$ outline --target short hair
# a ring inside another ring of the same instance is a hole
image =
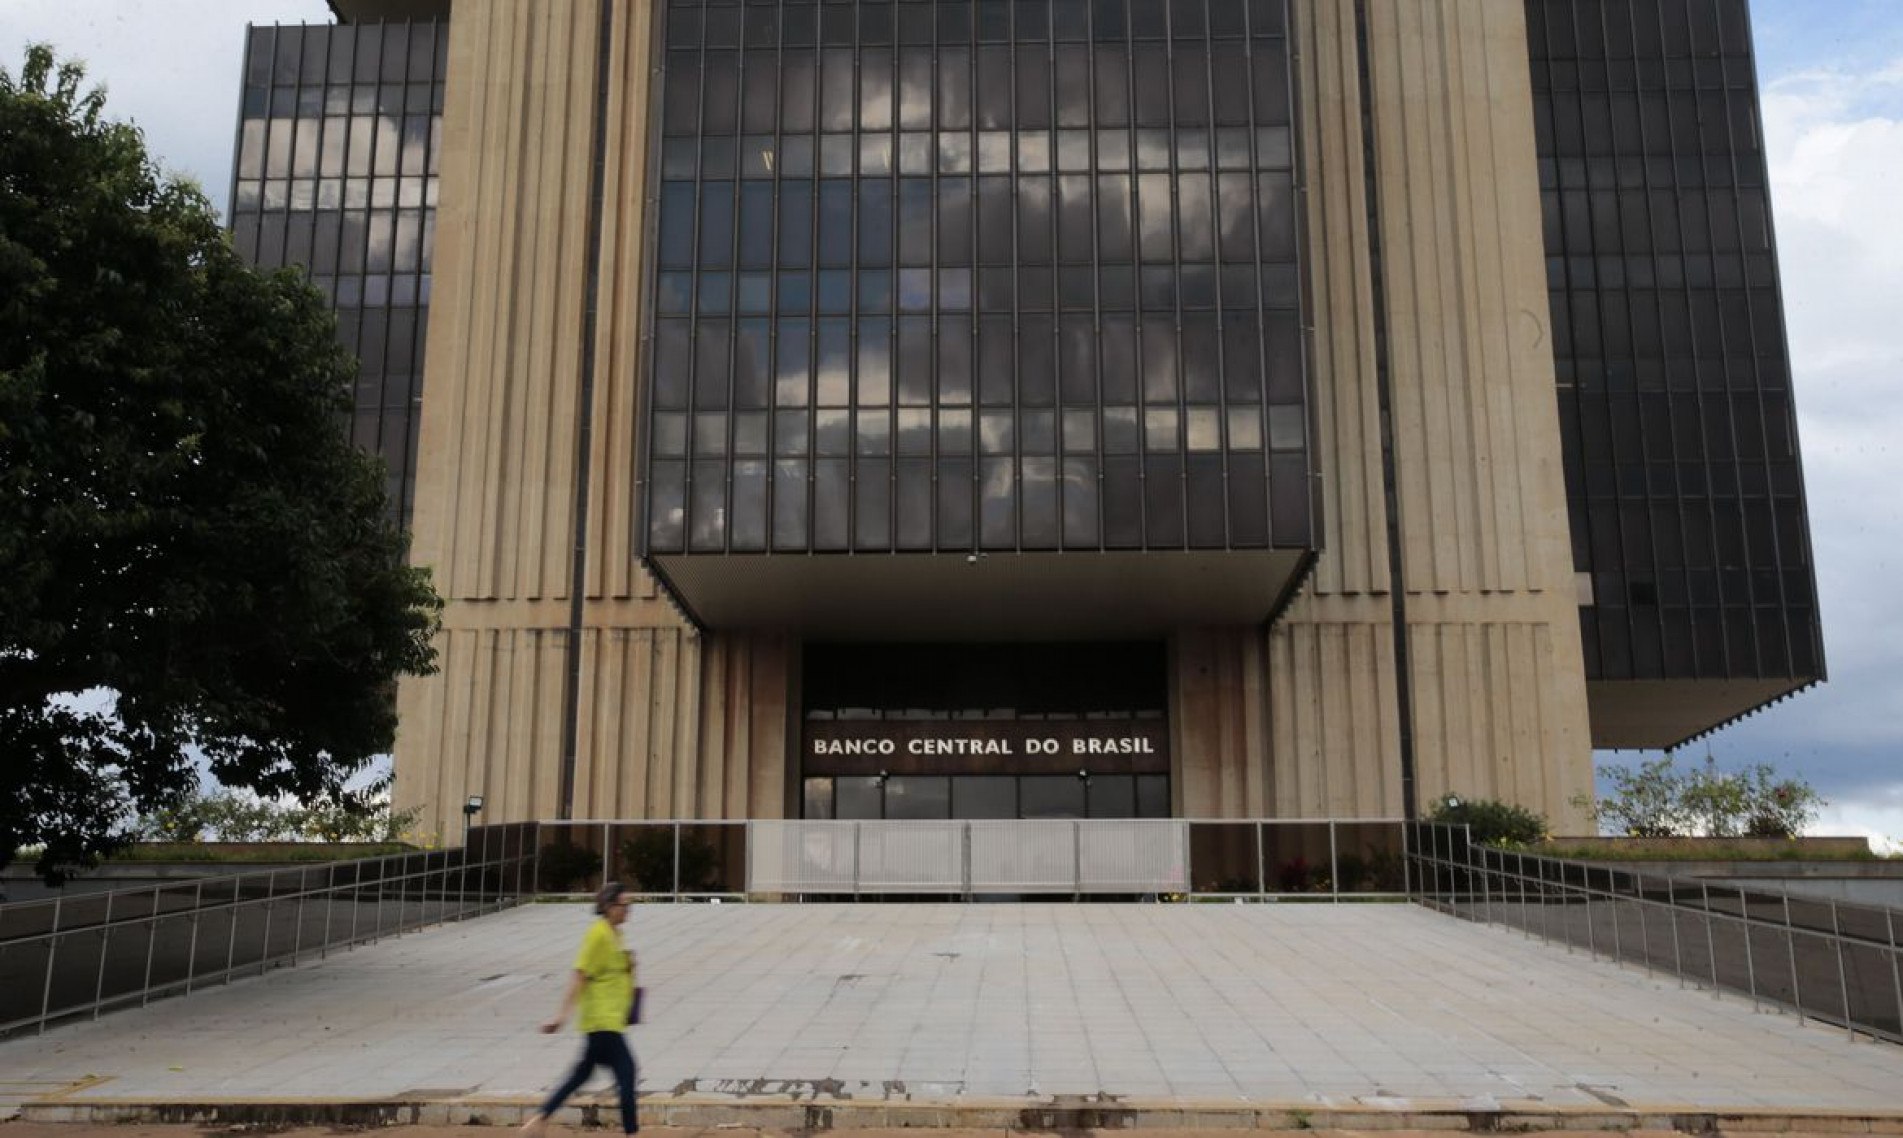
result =
[[[608,908],[614,904],[627,890],[623,884],[617,881],[612,881],[605,884],[596,894],[594,910],[598,914],[605,914]]]

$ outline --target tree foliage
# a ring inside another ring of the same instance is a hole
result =
[[[1794,837],[1815,817],[1824,799],[1802,778],[1780,776],[1771,764],[1758,763],[1737,771],[1723,771],[1709,755],[1702,766],[1681,772],[1670,754],[1642,763],[1636,769],[1614,764],[1601,769],[1611,792],[1591,805],[1598,820],[1618,833],[1635,837]]]
[[[1435,823],[1468,826],[1472,840],[1486,845],[1519,846],[1534,845],[1546,839],[1548,828],[1546,820],[1542,815],[1520,806],[1489,799],[1467,799],[1449,795],[1436,802],[1428,818]]]
[[[1683,777],[1675,770],[1670,754],[1642,763],[1635,769],[1614,763],[1601,769],[1611,791],[1595,804],[1588,802],[1600,824],[1610,823],[1617,832],[1634,837],[1669,837],[1690,833],[1691,819],[1683,797]]]
[[[393,842],[403,837],[421,813],[420,807],[396,812],[383,792],[388,785],[373,787],[367,801],[356,809],[346,809],[337,803],[325,802],[310,806],[264,799],[250,793],[222,788],[209,792],[192,792],[173,804],[140,818],[134,829],[139,839],[167,843],[312,841],[317,842]]]
[[[263,274],[240,261],[198,189],[159,175],[136,128],[106,120],[101,92],[81,90],[82,70],[36,45],[16,77],[0,68],[0,865],[22,846],[42,846],[41,871],[89,860],[119,840],[132,815],[179,801],[197,782],[187,746],[197,747],[220,783],[312,802],[349,802],[344,781],[393,742],[395,678],[430,671],[439,603],[424,573],[404,566],[405,535],[390,520],[381,464],[350,446],[342,430],[356,370],[321,296],[295,270]]]

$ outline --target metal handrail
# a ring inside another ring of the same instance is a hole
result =
[[[591,892],[610,871],[629,879],[618,840],[640,829],[672,828],[672,852],[655,858],[668,887],[648,889],[643,895],[678,900],[748,897],[754,884],[743,877],[759,821],[671,819],[666,820],[512,823],[471,828],[466,848],[387,855],[356,861],[250,871],[72,897],[0,905],[0,1037],[204,987],[424,926],[496,911],[544,889],[542,856],[550,841],[580,834],[581,845],[603,855],[599,867],[547,891],[583,886]],[[1126,893],[1166,900],[1384,899],[1409,895],[1402,823],[1395,819],[1144,819],[1179,832],[1166,886],[1121,875],[1128,867],[1115,858],[1093,862],[1083,835],[1099,821],[1109,830],[1132,820],[1070,820],[1074,855],[1063,881],[1010,878],[1005,892]],[[964,827],[956,877],[894,884],[865,877],[855,856],[850,881],[838,890],[771,891],[783,896],[931,893],[970,897],[974,888],[970,827]],[[720,832],[718,854],[726,875],[717,882],[682,881],[684,841],[695,833]],[[1373,856],[1396,858],[1401,870],[1396,886],[1364,887]],[[1299,870],[1295,888],[1282,888],[1285,869]],[[1344,870],[1366,879],[1343,883]],[[1293,859],[1276,867],[1270,856]]]
[[[338,889],[407,880],[436,871],[426,869],[395,877],[385,877],[251,898],[234,895],[231,899],[196,904],[190,908],[156,911],[140,916],[113,918],[109,916],[95,921],[58,926],[39,933],[12,934],[0,923],[0,946],[10,946],[54,936],[70,935],[111,925],[117,927],[153,921],[190,912],[202,912],[322,894]],[[146,894],[157,895],[190,887],[201,896],[207,887],[242,882],[274,877],[278,874],[320,872],[342,867],[379,865],[435,853],[455,854],[460,849],[381,855],[373,858],[320,862],[307,865],[285,866],[177,880],[157,885],[143,885],[81,894],[87,900]],[[66,899],[60,895],[53,898],[24,900],[0,905],[0,912],[18,912],[32,906],[59,908]]]
[[[0,906],[0,1037],[46,1028],[51,1022],[149,1002],[153,999],[327,955],[330,950],[507,907],[521,895],[521,864],[528,859],[521,826],[472,829],[470,847],[238,873]],[[7,935],[25,911],[49,916],[46,925]],[[262,916],[242,939],[241,926],[254,912]],[[339,900],[350,906],[348,923],[338,920]],[[365,903],[375,906],[374,921],[361,920]],[[60,951],[77,939],[80,951]]]
[[[1485,846],[1472,841],[1467,828],[1417,822],[1408,828],[1409,861],[1417,864],[1415,901],[1456,917],[1518,929],[1527,934],[1718,991],[1727,991],[1856,1032],[1903,1043],[1903,957],[1897,937],[1897,910],[1829,899],[1810,900],[1740,887],[1718,886],[1540,854]],[[1655,930],[1670,933],[1669,951],[1654,948]]]

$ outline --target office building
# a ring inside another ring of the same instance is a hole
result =
[[[421,562],[447,598],[439,674],[403,685],[396,794],[449,833],[466,794],[483,794],[486,818],[1398,817],[1446,793],[1513,800],[1578,830],[1595,747],[1672,746],[1815,682],[1823,669],[1746,9],[1742,0],[456,0],[333,0],[337,26],[251,29],[234,201],[236,240],[263,263],[308,263],[365,358],[355,437],[385,455]]]

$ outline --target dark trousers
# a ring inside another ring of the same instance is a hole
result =
[[[636,1111],[636,1068],[634,1058],[622,1033],[618,1031],[602,1031],[587,1033],[583,1051],[575,1067],[566,1080],[552,1092],[541,1108],[541,1115],[552,1116],[568,1097],[581,1087],[598,1066],[607,1067],[614,1075],[617,1084],[624,1133],[633,1134],[639,1129]]]

